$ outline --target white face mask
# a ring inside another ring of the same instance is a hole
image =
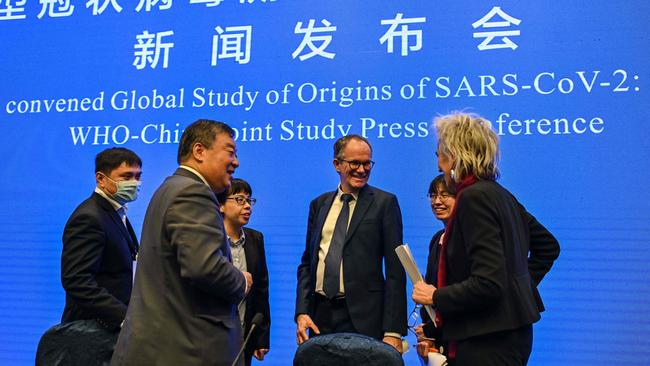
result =
[[[141,184],[141,182],[137,180],[116,181],[103,174],[107,179],[108,179],[115,183],[117,187],[117,191],[110,196],[122,205],[129,202],[136,200]]]

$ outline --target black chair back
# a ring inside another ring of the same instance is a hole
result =
[[[103,328],[94,320],[79,320],[72,322],[55,325],[46,331],[41,338],[37,348],[35,366],[108,366],[119,334],[118,332],[111,332]]]
[[[404,366],[404,362],[400,354],[392,347],[380,341],[373,338],[358,334],[348,333],[338,333],[313,337],[299,346],[294,358],[293,366],[329,366],[333,365],[342,366],[370,366],[374,365],[383,366]]]

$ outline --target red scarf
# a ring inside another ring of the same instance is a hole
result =
[[[437,282],[438,288],[446,287],[447,263],[446,251],[448,240],[452,233],[454,217],[455,217],[457,204],[456,203],[445,225],[445,230],[440,250],[438,265]],[[456,200],[458,201],[463,190],[467,187],[477,182],[476,176],[468,176],[463,178],[456,188]],[[456,341],[449,341],[448,348],[448,356],[451,360],[456,357]],[[436,317],[437,327],[442,327],[443,320],[439,311],[436,310]]]

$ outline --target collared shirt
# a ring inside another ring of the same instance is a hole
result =
[[[337,219],[343,207],[343,202],[340,197],[344,194],[339,185],[336,196],[329,211],[323,226],[319,248],[318,261],[316,272],[316,286],[315,291],[320,294],[325,295],[323,288],[325,265],[325,261],[332,238]],[[348,226],[353,215],[358,197],[357,193],[351,193],[354,199],[348,203],[349,209]],[[342,294],[345,294],[343,272],[343,261],[341,262],[340,283],[340,290]]]
[[[180,165],[180,168],[182,168],[191,172],[198,176],[208,187],[209,185],[208,181],[199,173],[199,172],[192,168],[186,165]]]
[[[128,210],[128,208],[126,205],[122,205],[116,201],[98,187],[96,187],[94,191],[96,193],[100,195],[107,200],[116,211],[120,217],[125,226],[126,226],[126,214]],[[120,208],[124,214],[120,214]]]
[[[230,244],[231,248],[231,253],[234,266],[241,271],[247,271],[247,266],[245,253],[244,246],[246,238],[243,230],[241,230],[239,240],[233,241],[228,235],[228,240]],[[246,300],[242,300],[238,306],[240,320],[243,329],[244,323],[246,307]]]

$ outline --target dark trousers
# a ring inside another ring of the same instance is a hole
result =
[[[345,298],[342,297],[331,299],[319,294],[315,294],[315,310],[312,319],[319,329],[321,334],[341,333],[345,332],[350,333],[357,333],[357,331],[353,324],[349,314]],[[310,331],[310,336],[314,336],[313,332]]]
[[[527,364],[532,348],[533,334],[532,325],[527,325],[517,329],[493,333],[466,339],[458,342],[457,347],[456,358],[449,364],[455,366],[523,366]]]
[[[253,354],[254,353],[247,351],[249,350],[245,350],[244,353],[243,357],[245,362],[245,366],[250,366],[252,362]]]

